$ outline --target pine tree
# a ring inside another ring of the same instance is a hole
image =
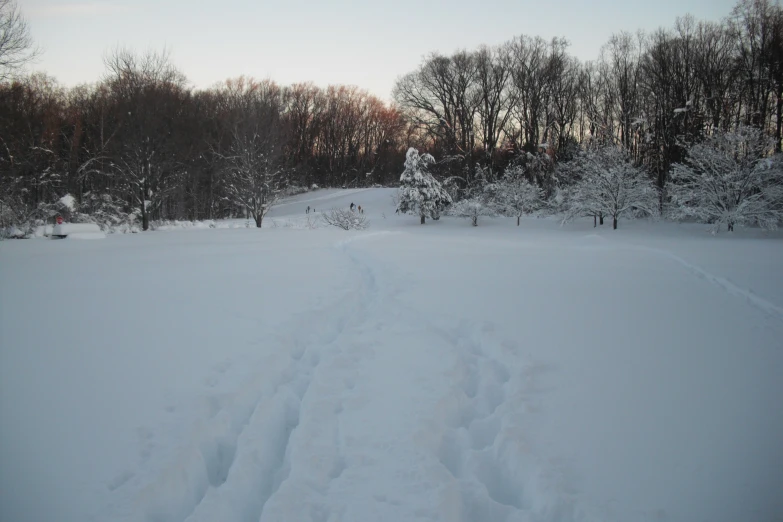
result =
[[[450,195],[429,172],[429,166],[435,162],[434,158],[429,154],[420,155],[416,149],[411,147],[406,154],[405,169],[401,176],[400,181],[399,197],[397,209],[399,212],[419,215],[421,219],[421,224],[425,224],[425,218],[429,217],[435,219],[439,218],[440,214],[452,201]]]

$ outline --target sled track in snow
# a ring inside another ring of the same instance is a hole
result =
[[[539,380],[552,368],[525,358],[518,341],[500,338],[497,326],[490,322],[477,322],[460,317],[444,317],[436,313],[424,316],[395,299],[386,281],[379,282],[369,260],[347,247],[354,239],[343,242],[342,247],[365,277],[375,304],[386,306],[383,312],[399,314],[397,320],[418,331],[426,332],[439,339],[453,356],[454,366],[448,370],[455,376],[451,390],[438,408],[440,440],[430,457],[445,469],[457,493],[454,504],[432,518],[465,522],[484,522],[488,520],[518,521],[542,518],[569,521],[576,519],[576,500],[570,493],[573,479],[566,463],[541,460],[534,450],[532,441],[526,433],[533,413],[538,409]],[[355,238],[379,236],[387,233],[380,232]]]
[[[338,300],[296,316],[269,341],[281,349],[272,351],[236,393],[205,398],[209,412],[176,457],[165,464],[129,506],[133,522],[253,522],[354,520],[356,505],[365,506],[384,520],[413,518],[467,522],[527,520],[544,512],[567,522],[574,519],[573,503],[561,486],[568,473],[537,457],[525,432],[537,407],[537,380],[546,368],[523,358],[518,342],[499,338],[495,324],[435,314],[424,316],[395,297],[400,286],[393,269],[387,270],[354,244],[396,232],[355,234],[333,246],[349,260],[356,276],[347,280],[352,287]],[[400,415],[388,415],[395,423],[411,416],[416,420],[399,432],[390,448],[376,449],[385,439],[376,440],[354,424],[363,411],[356,401],[370,401],[373,410],[384,404],[380,391],[394,393],[393,402],[412,405]],[[408,389],[378,388],[367,383],[388,367],[409,368],[415,376]],[[430,341],[433,354],[420,358],[410,349],[399,354],[394,340],[412,338]],[[357,477],[365,481],[376,474],[401,477],[388,492],[371,480],[365,488],[354,490]],[[364,462],[383,455],[397,457],[377,467]],[[422,447],[415,441],[424,436],[428,442]],[[434,504],[433,493],[442,500]]]
[[[650,252],[669,259],[675,262],[699,278],[705,280],[729,294],[733,296],[741,299],[751,306],[778,320],[783,322],[783,308],[780,307],[746,289],[741,288],[724,278],[715,275],[709,272],[697,265],[693,264],[674,254],[666,250],[649,247],[638,246],[634,248],[641,251]]]
[[[385,287],[388,281],[380,283],[367,260],[347,247],[349,241],[341,245],[360,271],[364,273],[375,302],[380,303],[399,314],[398,320],[439,340],[453,356],[449,374],[454,376],[451,390],[442,400],[437,413],[440,422],[432,427],[441,434],[430,457],[448,472],[450,486],[456,493],[453,504],[432,518],[469,522],[530,520],[545,511],[544,519],[572,520],[576,518],[576,501],[568,492],[572,481],[571,474],[563,463],[544,462],[533,452],[532,443],[526,432],[531,420],[530,415],[538,409],[539,378],[551,368],[524,358],[521,353],[523,349],[515,340],[499,338],[497,326],[490,322],[477,322],[459,317],[423,316],[395,299]]]
[[[224,520],[225,499],[219,498],[222,485],[228,483],[233,494],[232,509],[237,516],[231,520],[254,522],[267,519],[266,509],[292,472],[291,451],[297,451],[294,442],[303,423],[313,423],[308,419],[303,419],[301,411],[311,392],[316,375],[324,365],[346,364],[345,372],[350,372],[350,358],[343,356],[342,337],[347,330],[361,324],[366,319],[366,312],[377,300],[378,290],[373,271],[353,257],[347,247],[350,242],[380,235],[375,233],[356,236],[334,245],[349,257],[360,273],[357,288],[336,302],[299,316],[278,334],[278,344],[289,348],[291,359],[274,388],[272,395],[267,398],[263,393],[253,401],[252,411],[243,422],[243,426],[233,439],[233,456],[225,473],[225,480],[206,492],[204,497],[195,504],[187,522],[208,521],[220,518]],[[335,463],[328,472],[327,481],[339,477],[344,466],[337,447],[333,450]],[[234,471],[234,460],[242,462],[255,461],[257,465],[251,474],[241,469]],[[315,327],[301,330],[304,323]],[[326,373],[325,379],[340,373]],[[312,401],[318,401],[320,397],[317,393]],[[210,495],[218,500],[213,501],[205,496]],[[337,428],[339,439],[339,422]]]
[[[447,408],[447,426],[437,450],[437,457],[459,487],[459,506],[457,520],[464,522],[483,522],[487,520],[528,520],[540,518],[567,521],[575,520],[575,499],[567,493],[572,480],[566,466],[544,461],[537,454],[527,431],[532,421],[531,416],[539,409],[540,378],[552,368],[520,356],[523,349],[515,340],[497,338],[497,327],[490,322],[461,321],[457,326],[445,328],[430,324],[430,328],[455,348],[457,355],[456,407]]]
[[[280,344],[292,348],[291,361],[269,402],[271,409],[264,408],[263,397],[256,405],[252,415],[237,438],[239,446],[248,448],[244,457],[251,461],[260,455],[259,464],[251,476],[238,476],[236,482],[246,481],[246,484],[232,483],[232,490],[241,492],[234,501],[234,508],[238,513],[237,522],[266,520],[265,512],[267,505],[275,496],[291,472],[291,451],[299,429],[303,422],[302,413],[303,404],[307,401],[317,374],[323,366],[339,355],[341,351],[340,341],[346,330],[356,324],[362,314],[361,303],[371,302],[374,291],[374,281],[364,273],[356,292],[351,292],[337,302],[307,313],[307,317],[298,317],[281,335]],[[260,434],[265,432],[264,426],[272,427],[271,439],[275,442],[269,444],[270,437],[249,437],[243,441],[243,433],[248,426],[258,425]],[[193,515],[185,520],[189,522],[216,520],[217,513],[207,508],[201,517],[198,504]],[[316,327],[302,330],[301,324],[310,324]],[[218,508],[225,509],[224,502],[218,502]]]
[[[658,248],[639,245],[614,245],[610,247],[599,247],[608,250],[623,249],[650,253],[671,260],[695,276],[719,288],[728,294],[744,301],[750,306],[779,321],[783,322],[783,308],[755,294],[751,291],[740,287],[725,278],[716,275],[695,264],[691,263],[679,256],[667,250]],[[584,237],[593,239],[600,238],[604,241],[608,241],[605,237],[594,234],[590,234]]]
[[[291,470],[290,456],[292,444],[303,421],[301,413],[302,405],[309,397],[314,380],[326,360],[341,359],[341,338],[347,330],[361,321],[377,293],[374,277],[369,268],[359,266],[361,276],[354,287],[341,298],[322,307],[299,314],[287,325],[278,329],[271,341],[282,349],[264,359],[262,368],[252,374],[235,393],[204,397],[204,406],[209,412],[206,418],[197,420],[190,437],[162,467],[124,500],[117,498],[107,509],[112,512],[103,519],[147,522],[195,522],[220,520],[224,522],[257,522],[264,519],[264,509],[286,480]],[[130,480],[125,477],[114,489],[122,496],[121,488]],[[336,245],[345,251],[345,243]]]

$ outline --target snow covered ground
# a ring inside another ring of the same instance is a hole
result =
[[[710,236],[706,227],[621,221],[617,232],[585,220],[561,228],[554,219],[484,220],[474,229],[468,221],[445,218],[420,227],[417,217],[394,215],[390,188],[301,194],[272,210],[263,228],[196,228],[112,236],[100,241],[8,241],[0,243],[0,520],[5,521],[445,521],[783,521],[783,235],[750,231]],[[363,232],[308,228],[305,207],[347,206],[352,202],[363,206],[372,224]]]

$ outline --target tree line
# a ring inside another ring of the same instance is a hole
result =
[[[245,196],[239,169],[250,174],[249,183],[261,172],[256,170],[262,164],[283,175],[275,176],[272,193],[287,186],[354,186],[390,182],[396,177],[405,127],[401,112],[356,87],[333,86],[323,89],[307,83],[283,87],[270,80],[231,79],[211,89],[196,91],[187,88],[185,77],[170,64],[165,54],[152,53],[141,56],[120,49],[107,58],[107,76],[97,84],[65,89],[42,73],[0,84],[0,198],[21,217],[68,192],[84,204],[110,194],[112,204],[129,212],[136,209],[145,230],[150,219],[209,219],[233,215],[244,207]]]
[[[524,178],[546,201],[556,197],[560,188],[592,177],[585,174],[586,152],[612,146],[622,154],[603,153],[610,167],[620,157],[655,184],[659,210],[672,200],[669,191],[675,166],[687,163],[689,150],[699,143],[749,127],[770,138],[771,150],[759,149],[762,156],[781,151],[783,112],[783,8],[771,0],[741,0],[722,22],[698,21],[688,15],[677,20],[673,28],[663,28],[649,34],[622,32],[612,35],[595,61],[582,62],[569,54],[567,39],[520,36],[498,46],[427,55],[417,69],[402,76],[395,83],[391,105],[354,86],[277,85],[274,81],[238,77],[205,90],[189,89],[185,75],[172,65],[165,52],[140,54],[117,48],[105,60],[106,72],[99,82],[67,89],[45,74],[15,75],[8,73],[23,62],[31,44],[18,9],[11,0],[0,0],[0,201],[0,225],[40,221],[51,213],[51,204],[67,193],[75,197],[84,215],[131,216],[145,229],[155,219],[206,219],[248,214],[260,226],[266,211],[282,192],[315,186],[397,185],[410,146],[433,158],[426,166],[456,202],[507,178]],[[15,46],[4,44],[7,34],[17,35]]]
[[[690,16],[678,18],[673,29],[660,29],[650,34],[621,32],[612,36],[603,47],[599,59],[583,63],[568,54],[568,42],[560,37],[547,41],[539,37],[521,36],[497,47],[458,52],[451,55],[431,54],[418,69],[401,78],[394,87],[394,98],[418,132],[419,146],[439,158],[452,158],[450,172],[472,178],[478,166],[501,172],[518,153],[545,151],[558,160],[568,160],[578,145],[613,144],[620,146],[653,175],[660,189],[664,187],[672,164],[682,161],[686,147],[717,130],[730,130],[746,124],[760,128],[775,137],[775,152],[781,152],[783,113],[783,10],[770,0],[741,0],[722,23],[699,21]]]

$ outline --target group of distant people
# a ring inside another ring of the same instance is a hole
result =
[[[365,213],[364,212],[364,211],[360,205],[356,205],[352,202],[350,205],[350,210],[352,211],[356,211],[361,214]],[[312,212],[316,212],[315,207],[312,208],[308,205],[306,208],[306,214],[309,214],[312,210]]]

